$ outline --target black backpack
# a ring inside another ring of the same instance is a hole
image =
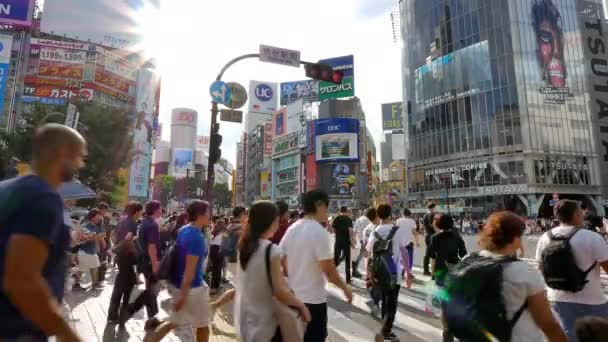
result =
[[[547,247],[542,251],[541,258],[541,270],[546,283],[552,289],[571,292],[578,292],[582,290],[588,282],[587,275],[596,265],[596,261],[590,268],[585,271],[581,270],[576,263],[570,242],[571,238],[580,230],[575,228],[570,234],[563,236],[554,236],[550,230],[547,234],[551,241]]]
[[[473,342],[485,342],[489,341],[487,334],[491,334],[498,342],[510,342],[513,328],[523,312],[527,307],[527,300],[517,311],[512,319],[508,319],[502,293],[503,273],[503,265],[519,260],[513,257],[494,258],[481,256],[477,253],[472,253],[455,266],[447,275],[445,293],[441,296],[443,313],[449,331],[462,341]]]
[[[394,226],[385,240],[375,231],[373,233],[376,240],[372,247],[371,269],[374,286],[384,289],[390,289],[394,288],[397,282],[397,272],[396,265],[393,258],[392,240],[399,226]]]

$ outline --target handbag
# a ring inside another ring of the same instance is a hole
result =
[[[272,247],[272,243],[270,243],[267,248],[265,253],[266,271],[270,287],[273,293],[273,303],[275,315],[278,321],[282,337],[284,342],[302,342],[304,338],[307,323],[302,320],[299,316],[298,310],[288,306],[279,301],[274,295],[270,266],[270,252]]]

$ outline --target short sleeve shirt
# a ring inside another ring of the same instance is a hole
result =
[[[333,221],[332,225],[335,231],[336,242],[347,243],[350,241],[350,231],[353,227],[353,223],[351,218],[345,215],[338,215]]]
[[[406,237],[409,242],[407,243],[409,243],[413,242],[414,236],[414,232],[416,229],[416,222],[412,219],[408,217],[402,217],[396,221],[396,225],[400,227],[400,230],[402,230],[402,232]]]
[[[371,223],[368,217],[366,216],[360,216],[356,221],[354,225],[354,230],[358,241],[363,241],[363,232],[367,226]]]
[[[88,241],[80,245],[80,249],[84,252],[88,254],[96,254],[97,252],[97,243],[94,239],[93,241]],[[99,234],[103,232],[103,229],[101,225],[96,225],[90,222],[89,222],[85,224],[84,228],[84,232],[88,234]]]
[[[333,255],[330,244],[330,238],[327,230],[316,221],[306,218],[296,222],[289,227],[280,244],[280,247],[287,259],[288,281],[290,287],[294,292],[297,298],[308,304],[321,304],[327,302],[327,294],[325,289],[327,282],[325,276],[320,267],[319,261],[329,260],[333,260]]]
[[[581,270],[587,270],[596,262],[596,266],[591,270],[587,276],[588,282],[582,290],[575,293],[557,290],[547,287],[547,296],[550,301],[559,302],[566,302],[591,305],[595,305],[607,303],[608,301],[602,290],[601,281],[601,272],[599,264],[608,260],[608,243],[598,234],[585,229],[581,229],[571,238],[570,242],[576,263]],[[551,242],[547,232],[539,240],[537,245],[536,258],[539,262],[542,260],[542,252]],[[561,225],[551,230],[553,235],[566,235],[571,233],[574,228],[571,226]]]
[[[204,280],[203,265],[208,249],[206,239],[200,229],[190,225],[188,225],[181,228],[178,232],[176,241],[177,255],[176,267],[173,279],[173,285],[180,289],[186,266],[186,259],[188,255],[198,257],[196,268],[196,272],[191,285],[193,288],[202,286],[205,284]]]
[[[395,233],[393,237],[392,243],[393,251],[393,259],[397,267],[397,274],[400,275],[403,269],[402,261],[401,248],[405,248],[409,243],[407,236],[402,229],[398,228]],[[375,228],[374,232],[378,233],[378,234],[382,239],[386,239],[390,233],[394,225],[390,224],[383,224]],[[373,254],[373,246],[377,239],[372,232],[369,237],[366,247],[366,249],[370,255]],[[402,279],[399,275],[397,278],[398,284],[401,284]]]
[[[70,244],[70,228],[64,222],[64,217],[63,203],[59,194],[37,175],[26,176],[0,182],[0,282],[6,277],[4,266],[8,244],[11,237],[17,234],[31,236],[45,243],[48,247],[48,256],[42,270],[42,275],[50,289],[52,294],[60,303],[63,299],[65,279],[67,268],[67,254]],[[4,293],[0,290],[0,339],[27,334],[43,337],[44,333],[37,328],[17,310]]]
[[[140,238],[145,252],[143,253],[146,255],[146,259],[148,259],[147,249],[148,251],[148,245],[152,244],[156,246],[157,256],[160,261],[160,232],[158,224],[150,217],[145,217],[142,221],[141,227]]]

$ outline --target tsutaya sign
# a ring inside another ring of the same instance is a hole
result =
[[[479,187],[478,189],[479,195],[497,195],[520,194],[524,194],[528,193],[528,184],[517,184],[515,185],[501,185],[493,186]]]
[[[488,162],[475,162],[473,163],[468,163],[456,166],[441,168],[430,170],[425,170],[425,175],[428,176],[446,174],[459,172],[466,171],[475,171],[485,169],[488,167]]]

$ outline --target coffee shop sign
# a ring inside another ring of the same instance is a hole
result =
[[[480,162],[476,163],[470,163],[454,166],[429,170],[426,170],[425,173],[426,176],[438,175],[454,173],[465,171],[474,171],[486,169],[488,166],[488,162]]]

